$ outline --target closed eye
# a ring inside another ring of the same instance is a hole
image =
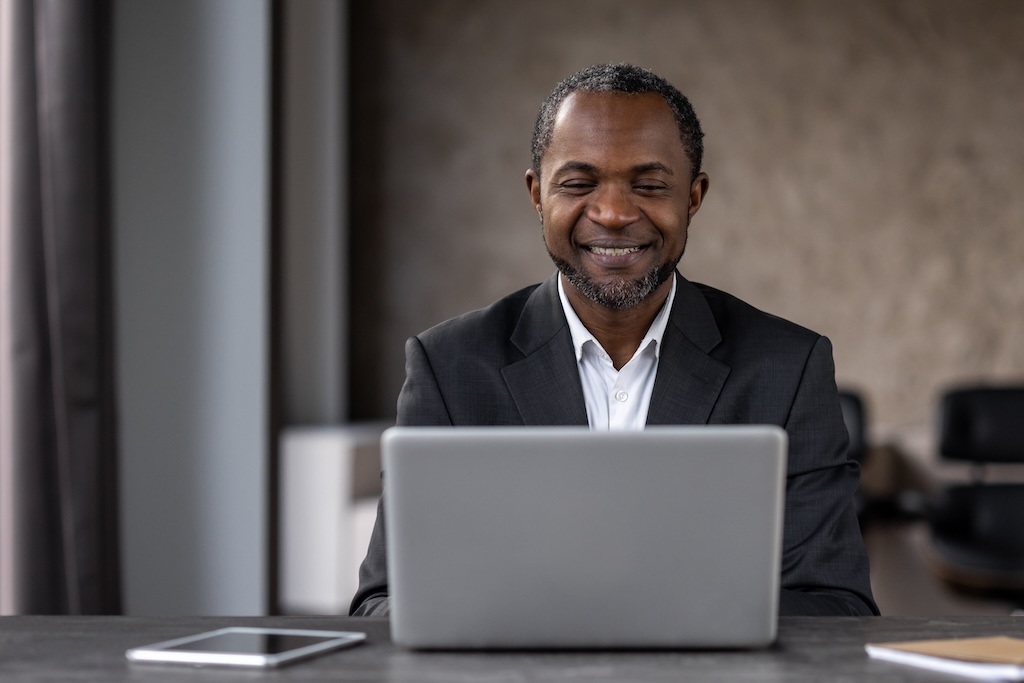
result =
[[[589,181],[577,180],[572,180],[556,184],[559,189],[571,194],[580,194],[588,192],[595,187],[595,183]]]
[[[664,184],[658,183],[637,183],[633,185],[634,190],[645,193],[660,193],[668,191],[670,188]]]

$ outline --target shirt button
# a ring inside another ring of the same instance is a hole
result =
[[[614,394],[614,398],[618,401],[623,403],[627,401],[628,397],[628,393],[623,390],[619,390]]]

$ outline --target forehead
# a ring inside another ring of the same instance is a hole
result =
[[[542,167],[559,166],[570,161],[589,163],[604,167],[610,163],[633,165],[659,162],[681,173],[688,172],[690,165],[681,141],[677,124],[671,109],[659,93],[632,94],[617,92],[600,92],[578,91],[571,94],[562,102],[555,118],[550,144],[542,160]]]

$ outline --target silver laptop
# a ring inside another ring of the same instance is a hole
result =
[[[571,427],[391,428],[382,439],[392,639],[411,648],[722,648],[767,646],[776,637],[787,440],[784,430],[770,426],[651,427],[641,432],[597,432]]]

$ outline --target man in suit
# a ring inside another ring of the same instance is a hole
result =
[[[648,424],[777,424],[789,435],[780,607],[783,615],[877,615],[870,589],[867,561],[852,503],[860,469],[846,458],[847,435],[838,401],[830,342],[816,333],[762,312],[721,291],[685,280],[675,269],[685,250],[688,227],[708,191],[709,179],[701,170],[703,133],[689,102],[678,90],[651,72],[629,65],[601,65],[582,70],[556,86],[541,108],[533,136],[533,164],[526,174],[527,188],[542,225],[544,242],[558,272],[542,284],[516,292],[485,309],[454,318],[407,341],[406,380],[398,401],[398,425],[589,425],[594,430],[641,429]],[[353,615],[382,615],[388,612],[384,519],[381,507],[352,606]],[[624,578],[623,590],[643,590],[643,558],[637,558],[637,576]]]

